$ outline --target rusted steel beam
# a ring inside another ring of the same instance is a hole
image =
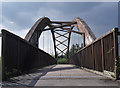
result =
[[[54,32],[60,35],[63,35],[55,31]],[[64,33],[66,34],[62,34],[65,35],[69,33],[69,32]]]
[[[69,48],[68,47],[68,46],[63,43],[67,41],[68,41],[68,37],[64,35],[70,34],[68,33],[70,32],[63,33],[65,34],[61,34],[57,32],[56,31],[55,29],[54,31],[55,33],[59,35],[59,36],[56,37],[56,39],[60,37],[62,37],[67,38],[67,39],[61,42],[62,41],[55,40],[59,42],[60,43],[56,45],[56,47],[60,52],[59,54],[58,52],[58,56],[60,54],[65,54],[64,51]],[[60,45],[64,45],[66,47],[68,48],[66,48],[63,50],[61,50],[58,46]],[[63,30],[64,30],[64,29],[63,28]]]
[[[64,51],[69,48],[66,48],[62,51]]]
[[[67,47],[69,47],[67,45],[63,44],[64,43],[60,41],[56,39],[55,38],[56,41]]]
[[[85,33],[81,32],[79,32],[72,30],[69,28],[63,28],[61,29],[67,30],[71,32],[78,33],[76,34],[81,34],[81,35]]]
[[[68,36],[68,45],[67,56],[66,56],[68,60],[69,63],[69,49],[71,36],[71,31],[70,32]],[[75,27],[73,26],[71,26],[70,30],[71,30]]]
[[[57,59],[57,55],[56,46],[55,38],[54,31],[52,29],[51,31],[53,39],[54,46],[55,56],[56,60]]]
[[[63,35],[61,35],[56,37],[57,38],[58,38],[62,36],[66,38],[69,38]]]
[[[73,25],[75,23],[69,23],[67,24],[55,25],[50,24],[50,25],[53,29],[56,28],[60,28]]]
[[[66,21],[51,21],[51,23],[61,24],[64,23],[69,23],[76,24],[76,22],[71,22],[73,21],[69,22],[71,21],[66,22],[68,21],[64,22]]]
[[[57,47],[56,47],[58,50],[65,54],[64,51],[63,51]],[[60,54],[60,53],[59,52],[59,54]]]
[[[68,34],[68,32],[63,34],[61,34],[57,32],[54,31],[55,33],[66,38],[68,38],[68,37],[64,36]],[[57,37],[58,37],[58,36],[57,35]]]
[[[65,42],[69,40],[67,39],[61,42],[60,44],[55,45],[57,46],[61,45],[61,43],[63,44]]]
[[[59,52],[61,53],[58,53],[58,55],[63,54],[67,55],[63,52]]]
[[[49,29],[40,30],[43,32],[43,31],[54,30],[51,28],[47,28]]]
[[[56,30],[55,28],[54,31],[60,31],[65,32],[69,32],[69,31],[61,29],[62,30],[58,29]]]
[[[48,28],[41,31],[49,30],[52,30],[57,28],[61,28],[65,30],[66,29],[62,27],[64,27],[73,25],[73,23],[68,23],[70,24],[58,25],[54,25],[50,24],[52,25],[49,24],[50,28]],[[56,30],[59,31],[61,30]]]
[[[66,49],[62,50],[62,52],[58,53],[58,55],[62,53],[66,54],[65,55],[67,54],[63,52],[69,48],[64,48]]]
[[[60,50],[63,52],[68,48],[64,48],[66,49]],[[61,52],[60,51],[60,53],[61,53]]]
[[[61,36],[64,36],[68,34],[70,32],[67,32],[63,34],[57,33],[59,32],[54,31],[55,33]]]

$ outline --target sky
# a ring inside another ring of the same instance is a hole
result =
[[[0,14],[0,19],[2,19],[2,23],[0,23],[1,28],[3,28],[13,33],[18,35],[23,38],[24,38],[27,33],[29,30],[38,19],[45,16],[50,18],[50,20],[57,21],[72,21],[75,17],[79,17],[83,19],[88,25],[94,33],[96,36],[98,38],[107,32],[116,27],[118,27],[118,2],[2,2],[0,5],[2,8],[2,14]],[[40,41],[41,41],[40,45],[42,48],[43,50],[43,45],[42,41],[43,36],[42,34]],[[49,31],[48,33],[44,33],[44,36],[48,35],[47,37],[51,36]],[[44,46],[47,46],[48,42],[46,42],[45,41]],[[46,40],[50,40],[52,38],[46,38]],[[49,46],[48,52],[51,48]],[[74,39],[73,40],[74,42]],[[50,44],[50,41],[49,42]]]

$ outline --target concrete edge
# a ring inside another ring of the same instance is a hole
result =
[[[89,72],[94,73],[98,75],[103,76],[107,78],[109,78],[113,80],[117,80],[106,73],[105,72],[101,72],[97,71],[94,70],[81,67],[78,67],[81,69]]]

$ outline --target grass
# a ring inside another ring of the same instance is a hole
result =
[[[115,78],[115,75],[113,73],[109,73],[111,77]]]
[[[57,63],[58,64],[66,64],[67,63],[67,59],[65,58],[58,58]]]
[[[120,56],[116,58],[116,66],[117,66],[116,70],[118,79],[120,79]]]

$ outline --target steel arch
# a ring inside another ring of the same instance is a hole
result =
[[[96,37],[90,28],[82,19],[78,17],[73,19],[73,21],[52,21],[48,18],[47,17],[43,17],[41,18],[37,21],[36,22],[33,26],[29,31],[25,37],[25,40],[29,42],[33,45],[37,47],[38,47],[38,40],[40,36],[43,31],[51,30],[52,35],[54,44],[55,58],[57,58],[57,54],[56,49],[57,49],[61,52],[58,54],[63,53],[64,53],[65,50],[67,50],[67,57],[68,59],[70,41],[71,33],[72,32],[82,35],[83,40],[84,42],[84,46],[89,44],[95,40],[96,38]],[[65,38],[67,38],[66,41],[60,41],[56,39],[59,37],[60,37],[63,36]],[[61,44],[65,46],[67,47],[63,50],[62,50],[59,48],[57,47]],[[77,31],[71,30],[75,27],[79,30]],[[59,31],[66,32],[63,34],[61,34],[57,32]],[[68,44],[66,45],[63,43],[65,42],[68,41]],[[56,32],[59,36],[56,37],[55,34]],[[56,45],[56,41],[60,43]],[[46,28],[47,25],[50,28]],[[64,36],[67,34],[68,34],[68,36]]]

